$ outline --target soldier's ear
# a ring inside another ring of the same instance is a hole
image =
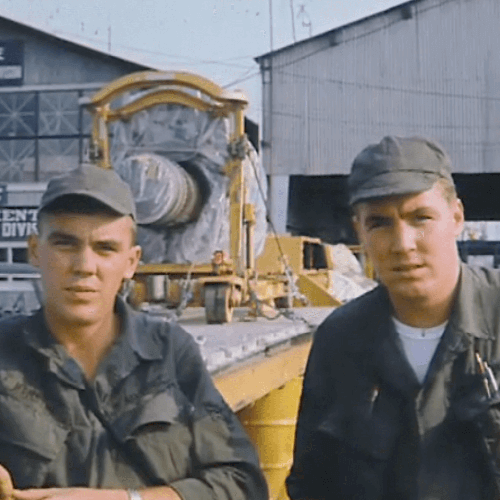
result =
[[[129,249],[128,260],[128,264],[124,274],[124,279],[132,279],[133,275],[134,275],[136,270],[139,263],[142,252],[140,245],[135,245]]]
[[[38,235],[34,234],[30,234],[27,241],[28,247],[28,260],[30,264],[36,267],[39,267],[39,240]]]
[[[361,223],[359,218],[357,214],[354,214],[351,219],[356,236],[360,245],[363,246],[364,242],[363,234]]]
[[[462,202],[458,197],[454,202],[453,213],[453,217],[456,227],[455,232],[455,236],[458,237],[461,233],[463,231],[465,215],[464,217],[464,207]]]

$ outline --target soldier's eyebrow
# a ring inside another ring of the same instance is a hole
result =
[[[379,214],[370,214],[365,218],[364,222],[366,226],[371,227],[371,226],[386,223],[390,220],[390,217]]]
[[[56,230],[48,235],[47,239],[51,244],[58,241],[62,241],[65,243],[77,244],[83,240],[76,235],[59,230]],[[122,242],[118,240],[112,238],[108,238],[104,237],[103,239],[98,239],[94,240],[91,244],[96,247],[103,249],[119,250],[122,246]]]
[[[410,211],[410,214],[416,214],[423,213],[436,214],[439,212],[434,206],[430,205],[421,205],[423,206],[416,207],[414,210]]]
[[[71,233],[66,232],[59,230],[58,230],[51,232],[47,237],[48,242],[53,242],[57,240],[62,240],[60,239],[70,242],[78,242],[80,239],[75,235]]]
[[[123,244],[121,241],[113,239],[103,239],[101,240],[97,240],[93,242],[93,246],[103,249],[115,250],[119,250],[122,248]]]

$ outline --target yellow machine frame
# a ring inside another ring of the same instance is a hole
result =
[[[148,276],[165,276],[172,279],[170,289],[174,298],[179,300],[181,291],[180,279],[190,276],[197,281],[194,297],[196,305],[204,305],[208,323],[222,323],[231,321],[233,308],[240,305],[250,304],[256,289],[261,300],[271,300],[275,296],[286,296],[284,280],[251,285],[250,281],[256,277],[253,243],[254,239],[255,211],[253,205],[246,202],[247,194],[242,166],[245,155],[244,111],[249,102],[242,92],[231,92],[200,76],[184,72],[167,72],[145,71],[129,74],[110,83],[91,97],[81,101],[89,110],[93,116],[91,160],[103,168],[111,168],[108,124],[118,120],[126,120],[136,113],[160,104],[178,104],[231,119],[232,131],[230,138],[230,158],[224,168],[229,180],[230,224],[230,247],[229,256],[217,251],[212,263],[186,264],[148,264],[140,265],[135,277],[137,281],[136,300],[138,304],[147,298],[146,282]],[[111,107],[112,102],[124,94],[138,90],[150,90],[147,94],[121,107]]]

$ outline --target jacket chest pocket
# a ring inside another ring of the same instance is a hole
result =
[[[56,421],[47,410],[42,401],[22,401],[10,396],[0,395],[0,463],[8,469],[13,479],[15,487],[21,488],[42,486],[47,469],[61,455],[63,446],[69,431]]]
[[[117,435],[123,446],[130,450],[135,455],[137,461],[141,460],[141,466],[149,484],[166,484],[189,474],[190,452],[192,441],[189,422],[189,407],[177,388],[172,387],[164,391],[153,395],[147,395],[139,402],[134,410],[118,418],[114,425]]]
[[[354,450],[378,460],[387,460],[391,455],[401,431],[401,402],[398,396],[390,391],[374,387],[364,395],[353,396],[350,400],[342,402],[336,402],[329,411],[318,427],[318,431],[342,442]]]

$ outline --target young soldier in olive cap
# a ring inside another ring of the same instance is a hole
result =
[[[294,464],[287,483],[291,499],[380,500],[499,500],[497,463],[500,413],[496,406],[499,400],[494,372],[498,372],[500,357],[499,335],[500,325],[500,275],[496,270],[474,269],[460,263],[456,240],[462,229],[464,218],[462,203],[456,196],[448,156],[437,143],[421,138],[386,137],[378,144],[368,146],[354,160],[349,180],[350,200],[359,239],[374,266],[380,286],[334,311],[317,330],[307,367],[296,435]]]
[[[21,500],[54,499],[156,500],[249,499],[267,500],[267,491],[255,452],[241,426],[213,385],[193,339],[177,325],[133,311],[117,296],[123,281],[132,277],[139,261],[141,250],[135,243],[135,209],[131,191],[115,172],[87,165],[67,175],[51,180],[42,199],[39,214],[39,233],[29,241],[30,259],[40,270],[44,293],[43,308],[31,317],[16,317],[0,324],[0,498]]]

